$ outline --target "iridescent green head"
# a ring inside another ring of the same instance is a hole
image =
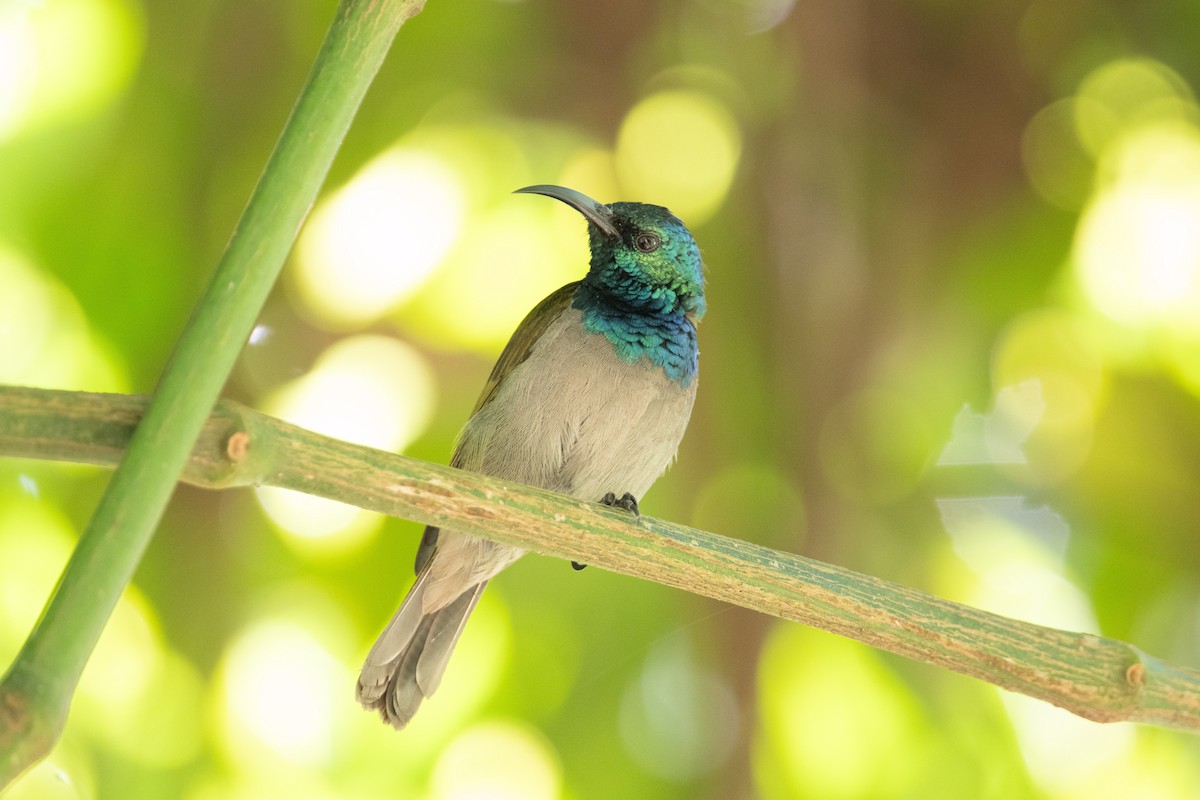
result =
[[[524,187],[517,192],[542,194],[559,200],[575,208],[588,220],[591,263],[586,283],[632,310],[653,314],[676,314],[681,312],[693,318],[700,318],[705,310],[704,285],[700,252],[691,234],[680,220],[663,207],[645,204],[620,202],[605,206],[574,190],[550,185]]]

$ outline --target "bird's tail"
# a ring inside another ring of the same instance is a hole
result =
[[[424,568],[397,612],[379,637],[365,660],[358,682],[356,694],[360,703],[369,710],[378,710],[385,721],[399,730],[406,726],[424,699],[430,697],[438,687],[451,654],[487,582],[475,585],[444,607],[427,613],[422,608],[429,570]]]

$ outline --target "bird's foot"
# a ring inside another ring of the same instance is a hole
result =
[[[599,501],[602,505],[625,510],[631,513],[636,519],[640,518],[640,513],[637,500],[632,494],[627,492],[618,498],[614,492],[609,492]],[[573,561],[571,563],[573,568],[578,571],[583,569],[588,565]]]
[[[637,499],[630,493],[626,492],[618,499],[614,492],[609,492],[604,496],[600,502],[604,505],[616,508],[620,508],[629,512],[636,518],[640,518],[640,513]]]

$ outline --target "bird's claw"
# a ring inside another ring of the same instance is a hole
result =
[[[600,500],[601,504],[612,507],[624,509],[629,512],[636,518],[640,518],[640,513],[637,500],[631,493],[626,492],[618,499],[614,492],[609,492]]]
[[[637,500],[632,494],[627,492],[618,499],[614,492],[609,492],[604,495],[600,502],[603,505],[615,508],[619,508],[630,512],[636,519],[640,519],[640,513]],[[576,571],[583,570],[587,565],[572,560],[571,565]]]

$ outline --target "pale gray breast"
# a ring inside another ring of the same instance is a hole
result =
[[[673,458],[687,424],[695,397],[697,378],[684,388],[644,358],[633,364],[622,362],[605,336],[585,331],[579,310],[569,308],[549,326],[526,360],[505,377],[492,400],[469,421],[460,444],[460,464],[464,468],[597,501],[607,492],[630,493],[640,499]]]

